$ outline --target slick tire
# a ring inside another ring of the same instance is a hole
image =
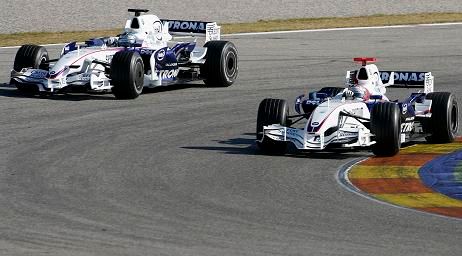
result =
[[[49,58],[48,53],[45,47],[34,45],[22,45],[16,53],[13,70],[20,72],[24,68],[44,69],[48,69],[46,62],[50,59]]]
[[[395,103],[389,102],[382,102],[374,105],[371,111],[371,132],[375,135],[375,139],[376,143],[372,145],[372,152],[377,156],[394,156],[399,152],[401,144],[400,136],[401,132],[401,123],[400,110],[399,106]]]
[[[454,141],[456,137],[458,130],[458,104],[453,94],[446,92],[435,92],[427,94],[426,98],[432,100],[431,111],[432,115],[430,119],[426,124],[426,128],[427,128],[431,135],[425,138],[432,143],[449,143]]]
[[[18,72],[25,68],[41,69],[48,70],[48,64],[49,56],[47,51],[45,47],[34,45],[22,45],[18,50],[15,57],[14,62],[13,69]],[[15,85],[20,92],[28,94],[34,94],[38,92],[37,86],[22,84],[11,80],[10,83]]]
[[[113,57],[111,64],[110,70],[110,74],[112,86],[112,92],[117,99],[134,99],[138,97],[142,92],[144,84],[144,64],[142,59],[138,52],[132,51],[121,51],[116,53]]]
[[[268,138],[263,138],[263,126],[275,124],[279,124],[283,126],[287,126],[287,123],[289,111],[288,106],[286,101],[281,99],[264,99],[259,105],[257,117],[256,136],[258,143],[259,148],[266,153],[275,154],[284,154],[287,148],[287,142],[275,141]]]
[[[232,42],[224,41],[209,41],[203,46],[207,48],[206,58],[205,62],[201,68],[201,75],[204,79],[205,86],[213,87],[228,87],[234,83],[238,75],[238,54],[237,50],[235,46]]]

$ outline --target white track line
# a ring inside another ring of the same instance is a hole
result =
[[[442,23],[426,24],[404,25],[381,26],[367,27],[358,27],[338,28],[320,29],[298,30],[282,31],[260,32],[243,33],[227,34],[222,35],[222,37],[239,36],[247,36],[262,35],[279,34],[302,33],[317,32],[340,31],[362,30],[373,29],[384,29],[405,28],[409,28],[418,27],[425,26],[423,27],[441,26],[445,26],[462,25],[462,22],[454,22],[452,23]],[[5,47],[0,47],[0,49],[13,49],[21,47],[19,46],[9,46]],[[63,45],[66,43],[57,43],[55,44],[46,44],[42,46],[54,46]]]
[[[58,46],[66,44],[67,43],[56,43],[54,44],[45,44],[41,46]],[[8,46],[4,47],[0,47],[0,49],[13,49],[21,47],[19,46]]]
[[[422,27],[441,26],[445,26],[462,25],[462,22],[456,22],[452,23],[443,23],[425,24],[403,25],[382,26],[364,27],[356,27],[340,28],[318,29],[301,30],[279,31],[263,32],[245,33],[227,34],[221,36],[236,36],[257,35],[280,34],[298,33],[317,32],[340,31],[362,30],[373,29],[384,29],[405,28]]]

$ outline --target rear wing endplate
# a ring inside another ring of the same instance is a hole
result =
[[[216,40],[220,40],[221,31],[221,27],[215,22],[197,21],[175,20],[165,19],[161,19],[161,21],[164,25],[168,24],[169,33],[172,35],[181,36],[205,36],[207,41]]]
[[[401,71],[380,71],[380,77],[383,84],[390,82],[390,75],[394,72],[393,83],[387,87],[400,88],[423,88],[425,93],[433,92],[434,88],[434,78],[430,72]]]

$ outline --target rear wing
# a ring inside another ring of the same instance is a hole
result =
[[[161,19],[161,21],[164,25],[168,24],[169,33],[172,35],[181,36],[206,36],[206,41],[215,40],[220,40],[221,32],[221,27],[215,22],[197,21],[175,20],[165,19]]]
[[[390,75],[394,72],[393,82],[395,82],[387,87],[400,88],[423,88],[425,93],[433,92],[434,88],[434,78],[430,72],[403,71],[380,71],[380,77],[383,84],[390,82]]]
[[[382,82],[384,87],[399,88],[423,88],[425,93],[429,93],[434,91],[434,78],[430,72],[403,71],[380,71],[380,78]],[[346,86],[353,86],[355,85],[357,70],[353,71],[348,71],[346,77]],[[393,78],[389,77],[393,75]]]

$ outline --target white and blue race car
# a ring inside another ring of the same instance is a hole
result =
[[[175,84],[181,84],[202,79],[209,86],[224,87],[229,86],[235,82],[238,74],[238,53],[235,45],[231,42],[220,40],[220,27],[214,22],[174,20],[161,20],[156,15],[142,14],[149,11],[142,9],[130,9],[127,11],[135,13],[133,17],[127,20],[123,33],[116,37],[111,37],[91,39],[80,45],[75,42],[65,45],[58,59],[49,59],[48,52],[44,47],[35,45],[24,45],[19,48],[15,58],[10,83],[15,85],[22,92],[30,93],[63,91],[73,87],[82,87],[94,91],[102,91],[111,90],[117,99],[131,99],[139,96],[144,87],[152,87]],[[187,42],[172,41],[173,36],[191,37],[194,39]],[[203,47],[198,46],[196,37],[205,37],[205,43]]]
[[[291,143],[299,150],[323,150],[327,148],[338,148],[371,147],[374,154],[378,156],[392,156],[398,153],[402,143],[408,142],[423,137],[434,143],[449,143],[455,139],[458,129],[458,106],[455,96],[448,92],[433,92],[434,79],[430,72],[384,71],[379,71],[375,64],[367,64],[375,61],[375,58],[357,58],[353,59],[363,63],[358,70],[346,72],[346,87],[326,87],[316,92],[312,92],[306,98],[304,94],[297,98],[295,102],[296,115],[290,115],[286,101],[281,99],[265,99],[259,104],[256,132],[258,145],[264,152],[282,154],[286,151],[287,144]],[[423,92],[412,93],[408,98],[402,101],[390,101],[385,95],[386,87],[423,88]],[[306,120],[305,124],[301,127],[294,126],[301,120]]]

